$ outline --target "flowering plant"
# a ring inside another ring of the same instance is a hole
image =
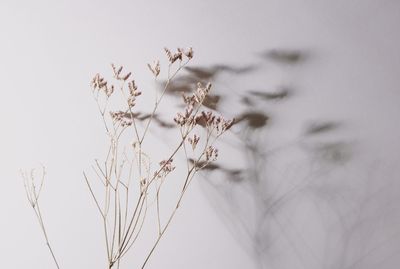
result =
[[[168,64],[167,79],[160,94],[156,96],[152,112],[145,116],[136,110],[136,105],[142,93],[134,80],[131,72],[123,72],[123,66],[118,67],[112,64],[112,83],[108,81],[100,74],[96,74],[91,82],[92,92],[100,113],[108,139],[109,145],[106,156],[103,161],[96,160],[92,166],[91,177],[87,172],[83,173],[86,182],[102,220],[104,231],[108,268],[120,268],[120,262],[136,243],[146,219],[149,207],[155,204],[155,208],[158,234],[155,241],[144,260],[141,268],[144,268],[170,224],[178,209],[183,197],[196,173],[217,159],[218,151],[213,144],[234,124],[234,120],[227,120],[211,111],[203,111],[203,103],[211,89],[211,84],[205,85],[198,83],[194,92],[188,96],[183,94],[182,99],[184,107],[183,111],[177,113],[173,119],[179,132],[176,144],[168,155],[151,158],[143,145],[153,121],[160,122],[157,112],[159,105],[169,88],[171,82],[184,67],[190,62],[194,54],[192,48],[186,49],[178,48],[175,53],[165,48]],[[178,154],[183,154],[186,164],[186,170],[179,193],[172,211],[167,214],[167,218],[163,221],[161,211],[161,191],[166,178],[172,174],[176,167],[174,161]],[[35,212],[45,236],[47,245],[58,269],[59,264],[49,243],[39,207],[39,197],[45,173],[43,167],[43,176],[38,190],[33,173],[23,173],[27,195],[31,205]],[[147,65],[156,80],[161,73],[159,60]],[[110,109],[110,102],[119,95],[122,102],[116,110]],[[158,160],[156,169],[152,167],[153,160]],[[98,185],[94,186],[94,180],[98,180]]]

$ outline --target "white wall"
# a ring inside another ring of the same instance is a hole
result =
[[[150,263],[148,268],[397,268],[399,245],[399,162],[400,68],[399,39],[400,4],[393,0],[312,1],[308,0],[274,1],[76,1],[4,1],[0,1],[0,72],[1,76],[0,121],[2,125],[0,136],[1,183],[0,194],[0,248],[1,268],[53,268],[52,262],[35,219],[27,202],[18,169],[44,163],[48,169],[48,177],[42,199],[42,205],[50,237],[63,268],[105,268],[103,241],[100,222],[81,174],[104,150],[103,130],[89,90],[89,81],[96,72],[107,73],[111,61],[128,67],[145,88],[153,87],[145,63],[164,56],[162,47],[193,46],[195,50],[194,66],[212,66],[224,64],[234,67],[255,66],[251,72],[237,74],[223,71],[214,79],[216,92],[222,95],[221,111],[232,116],[249,109],[239,101],[252,90],[274,92],[283,87],[290,89],[289,97],[279,101],[254,101],[254,109],[271,117],[266,127],[252,132],[239,124],[221,147],[221,163],[230,169],[240,168],[242,181],[237,184],[220,172],[204,174],[193,185],[177,217]],[[290,62],[268,56],[271,50],[299,51],[304,58]],[[238,137],[257,144],[264,157],[256,164]],[[306,127],[314,123],[335,123],[332,130],[312,135],[305,134]],[[138,258],[146,250],[140,249],[131,256],[134,265]]]

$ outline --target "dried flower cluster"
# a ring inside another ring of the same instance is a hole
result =
[[[235,121],[234,119],[228,120],[225,119],[221,116],[215,116],[213,112],[209,111],[205,112],[204,110],[200,115],[196,117],[195,121],[199,124],[203,126],[204,126],[211,131],[215,131],[217,135],[221,135],[232,127]]]
[[[183,94],[182,96],[185,104],[185,109],[184,113],[178,112],[175,118],[174,119],[175,122],[181,126],[188,125],[197,124],[197,120],[196,120],[198,116],[193,115],[194,108],[198,109],[202,104],[211,89],[211,85],[209,82],[206,87],[203,87],[201,83],[198,83],[196,92],[191,95],[190,97]]]
[[[93,91],[102,91],[107,95],[105,96],[109,97],[113,94],[114,90],[114,85],[109,86],[107,85],[108,83],[104,78],[99,75],[101,74],[96,74],[92,80],[92,85]]]
[[[233,125],[234,120],[226,120],[221,116],[217,116],[211,111],[202,111],[203,103],[211,89],[211,84],[203,85],[199,82],[195,91],[189,96],[183,95],[184,111],[169,117],[176,123],[180,133],[177,143],[169,155],[150,158],[145,147],[144,142],[153,121],[157,122],[157,110],[160,103],[171,82],[193,57],[194,53],[192,48],[185,49],[179,48],[174,52],[164,48],[169,63],[166,82],[161,94],[156,94],[156,100],[153,109],[150,113],[131,112],[142,92],[138,90],[135,80],[131,79],[132,72],[123,73],[123,66],[117,67],[111,64],[115,86],[108,83],[100,74],[96,74],[91,83],[95,99],[109,139],[109,147],[103,163],[96,161],[92,168],[92,178],[85,172],[84,177],[103,222],[107,254],[108,268],[120,267],[120,261],[137,242],[138,237],[150,211],[154,208],[148,201],[155,201],[158,233],[153,246],[144,260],[142,268],[144,268],[173,219],[184,195],[196,173],[218,158],[218,150],[213,146],[217,139]],[[168,219],[162,219],[161,211],[168,211],[163,207],[162,190],[163,184],[168,184],[166,178],[174,172],[179,165],[174,166],[173,161],[181,153],[187,164],[187,172],[180,182],[177,177],[173,179],[174,185],[183,184],[178,186],[181,191],[175,202],[175,207],[167,213]],[[116,98],[115,90],[120,88],[125,106],[111,111],[108,104]],[[161,75],[160,61],[156,60],[152,65],[147,66],[156,79]],[[101,184],[102,191],[98,192],[92,187],[93,183],[91,178],[97,179]],[[153,168],[151,159],[163,160]],[[192,148],[190,156],[187,150],[188,146]],[[141,117],[137,115],[150,115]],[[104,94],[105,98],[99,98]]]
[[[195,150],[196,147],[200,139],[200,137],[195,134],[194,133],[193,137],[189,137],[188,140],[189,144],[191,145],[193,150]]]
[[[206,161],[215,161],[217,159],[218,155],[218,149],[217,149],[212,146],[208,146],[206,149],[205,153],[206,153],[205,159],[206,157]]]
[[[161,69],[160,68],[160,64],[159,60],[155,60],[157,61],[154,61],[153,65],[147,64],[148,67],[155,77],[157,78],[160,73]]]
[[[175,117],[174,120],[177,124],[181,126],[185,126],[188,128],[192,128],[196,125],[200,125],[208,129],[208,131],[213,132],[218,136],[222,134],[228,130],[232,127],[235,121],[235,119],[227,120],[221,116],[215,116],[213,112],[209,111],[203,111],[194,115],[193,111],[193,107],[189,105],[185,109],[184,113],[178,112]]]
[[[131,75],[131,72],[129,72],[126,74],[121,76],[121,75],[123,68],[121,65],[118,69],[114,64],[111,64],[112,69],[114,74],[114,78],[118,80],[125,81],[127,81]]]
[[[128,101],[128,106],[131,108],[135,105],[136,97],[141,95],[141,92],[138,90],[134,80],[133,80],[128,83],[129,94]]]
[[[161,171],[157,176],[160,178],[164,178],[177,167],[175,167],[172,165],[173,159],[168,159],[170,160],[164,160],[159,163]]]
[[[193,58],[193,55],[194,53],[192,48],[187,49],[187,50],[180,48],[177,49],[177,52],[173,53],[167,48],[164,48],[165,51],[167,56],[170,63],[171,64],[172,64],[177,61],[177,60],[182,61],[184,56],[188,58],[189,60]]]

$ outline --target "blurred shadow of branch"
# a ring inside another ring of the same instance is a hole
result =
[[[142,122],[150,118],[151,117],[151,113],[145,113],[139,112],[133,113],[129,112],[125,112],[123,117],[130,119],[132,118]],[[169,129],[175,127],[175,125],[172,121],[170,122],[167,121],[162,119],[159,114],[154,114],[153,116],[153,120],[161,127]]]
[[[261,53],[260,56],[265,60],[271,60],[277,63],[284,64],[299,64],[304,62],[308,60],[310,55],[308,54],[310,53],[303,50],[275,49],[273,50],[268,50]]]
[[[206,168],[204,177],[208,190],[206,194],[234,236],[246,250],[256,257],[259,268],[265,268],[267,250],[274,242],[273,235],[266,227],[271,221],[275,221],[280,226],[274,214],[309,183],[308,175],[298,184],[281,193],[279,191],[281,184],[285,184],[285,178],[281,178],[275,192],[268,188],[271,177],[267,169],[269,158],[277,153],[267,146],[265,132],[269,126],[271,116],[265,112],[265,108],[269,103],[289,99],[293,94],[293,90],[287,87],[283,87],[272,92],[265,89],[249,90],[242,92],[240,101],[244,108],[239,111],[234,108],[236,121],[233,132],[240,142],[239,146],[227,142],[227,146],[235,148],[240,147],[245,163],[244,167],[238,168],[236,164],[237,160],[232,159],[232,164],[214,164]],[[332,141],[323,138],[315,142],[313,138],[331,134],[341,127],[339,123],[323,120],[307,125],[303,137],[289,146],[300,146],[318,162],[324,162],[333,165],[342,165],[351,159],[351,145],[341,139]],[[196,67],[186,68],[187,72],[177,78],[168,90],[168,94],[177,96],[193,91],[192,84],[199,82],[205,83],[216,80],[219,75],[223,74],[237,78],[243,75],[249,76],[259,69],[260,65],[256,63],[242,66],[215,65],[208,67]],[[268,50],[259,55],[262,60],[267,60],[277,64],[288,64],[293,65],[305,63],[311,56],[308,52],[297,50]],[[205,104],[209,108],[218,111],[220,102],[224,99],[226,95],[211,95]],[[222,176],[223,180],[218,180],[210,173],[217,173]],[[244,204],[244,195],[251,198],[251,203]],[[283,233],[286,227],[280,227]],[[163,86],[166,82],[162,82],[159,86]],[[250,204],[253,208],[247,208]],[[253,215],[248,216],[251,211]]]
[[[180,96],[185,93],[191,92],[193,90],[193,86],[200,82],[201,83],[206,83],[214,81],[218,76],[222,74],[242,75],[248,74],[257,69],[259,67],[256,65],[249,65],[241,67],[231,66],[219,64],[208,67],[185,67],[186,74],[182,74],[173,81],[168,88],[167,94]],[[160,81],[160,88],[164,88],[166,81]],[[219,99],[219,96],[211,95],[210,97],[212,100]]]

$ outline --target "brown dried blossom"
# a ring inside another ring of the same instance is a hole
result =
[[[195,134],[194,133],[193,138],[191,137],[188,138],[188,141],[191,146],[194,151],[200,139],[200,137]]]
[[[115,65],[113,64],[111,64],[112,70],[113,68],[114,77],[118,79],[122,71],[123,67],[121,66],[117,69]]]
[[[210,111],[204,112],[206,111],[202,111],[200,115],[196,117],[196,123],[203,123],[205,127],[212,127],[213,124],[216,118],[216,116]]]
[[[204,100],[206,96],[207,96],[211,89],[211,83],[208,83],[205,87],[200,83],[198,83],[197,86],[197,88],[194,94],[194,97],[197,103],[203,103]]]
[[[137,96],[141,95],[141,93],[138,89],[136,85],[134,80],[133,80],[129,82],[128,85],[130,95],[133,96],[137,97]]]
[[[125,80],[129,80],[127,79],[131,76],[131,72],[127,73],[123,78],[122,76],[122,80],[127,81]]]
[[[215,148],[211,146],[208,146],[206,149],[205,153],[206,155],[205,154],[206,160],[207,162],[211,161],[215,161],[217,159],[218,155],[218,149]]]
[[[127,103],[128,101],[128,106],[131,108],[135,105],[136,97],[141,95],[141,92],[139,91],[138,90],[134,80],[133,80],[128,83],[128,87],[130,96],[128,98]]]
[[[182,114],[178,112],[176,116],[175,115],[174,120],[178,125],[183,126],[185,125],[187,120],[185,118]]]
[[[160,64],[159,60],[155,60],[157,61],[154,61],[153,65],[147,64],[148,67],[155,77],[157,77],[160,73]]]
[[[187,96],[184,94],[182,94],[182,96],[183,100],[186,105],[190,105],[194,106],[196,103],[195,98],[192,94],[192,96]]]
[[[130,72],[125,75],[121,77],[121,73],[123,68],[123,66],[121,66],[117,69],[115,65],[113,64],[111,64],[112,69],[114,74],[114,78],[118,79],[116,80],[121,80],[125,81],[128,80],[131,75],[131,72]]]
[[[179,112],[177,114],[174,119],[175,122],[181,126],[183,126],[186,124],[191,124],[195,122],[194,119],[194,117],[192,115],[194,107],[192,105],[188,105],[187,107],[186,105],[185,111],[183,114]]]
[[[109,97],[113,94],[114,90],[114,85],[109,86],[111,87],[106,86],[105,91],[105,92],[107,96],[108,97]]]
[[[102,91],[107,95],[105,96],[110,97],[114,91],[114,85],[108,86],[108,82],[102,77],[97,73],[93,78],[91,82],[91,84],[94,92],[96,90],[98,91]]]
[[[235,121],[235,119],[229,120],[224,119],[224,118],[220,116],[218,117],[217,117],[214,123],[214,126],[218,134],[221,134],[230,129],[233,125]]]
[[[167,160],[163,160],[158,164],[161,166],[161,170],[159,174],[158,173],[158,177],[164,177],[174,170],[175,168],[176,167],[172,165],[173,160],[172,158]]]
[[[115,65],[113,64],[111,64],[112,69],[114,74],[114,77],[117,79],[119,79],[119,77],[122,71],[123,67],[121,66],[117,69]]]
[[[98,72],[93,78],[91,82],[91,83],[93,90],[100,90],[104,88],[107,84],[107,82],[103,77],[102,78]]]
[[[164,48],[165,51],[167,56],[170,63],[171,64],[172,64],[178,60],[178,58],[181,62],[183,58],[183,51],[180,49],[178,49],[176,53],[172,53],[168,48]]]
[[[210,91],[212,86],[211,83],[209,83],[205,86],[203,86],[203,84],[199,82],[197,85],[196,91],[190,96],[182,95],[185,104],[194,106],[196,104],[201,105]]]
[[[131,96],[127,98],[129,99],[127,100],[129,108],[131,108],[135,106],[137,104],[135,103],[136,99],[135,96]]]
[[[164,48],[166,54],[170,63],[171,64],[172,64],[178,60],[181,61],[183,60],[183,56],[186,56],[189,60],[193,58],[193,50],[194,49],[190,48],[186,51],[184,49],[180,48],[178,48],[176,53],[172,53],[168,48]]]
[[[164,49],[170,63],[170,64],[174,63],[177,59],[173,53],[167,48],[165,47]]]
[[[187,51],[185,51],[185,53],[183,54],[185,54],[187,58],[192,59],[193,57],[194,52],[192,48],[193,47],[189,47]]]
[[[235,122],[235,119],[227,120],[221,116],[216,116],[210,111],[204,112],[206,111],[202,111],[200,115],[196,116],[195,121],[195,123],[199,125],[204,127],[213,132],[215,132],[216,135],[220,135],[231,128]]]

